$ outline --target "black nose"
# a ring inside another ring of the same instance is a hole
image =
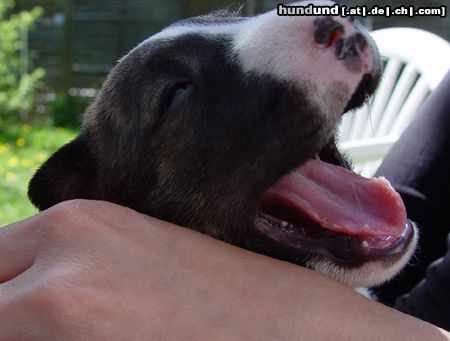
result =
[[[316,28],[315,33],[315,42],[321,46],[328,47],[332,45],[344,32],[344,27],[342,24],[335,20],[330,16],[320,17],[314,20],[313,24]]]
[[[338,59],[343,59],[349,56],[358,56],[367,47],[367,43],[366,39],[363,34],[358,32],[354,35],[345,39],[338,39],[336,42],[336,47],[335,54]]]
[[[338,59],[344,59],[350,56],[358,56],[367,46],[367,42],[365,37],[361,31],[345,39],[342,37],[345,31],[344,25],[330,16],[316,18],[313,23],[316,28],[315,33],[315,42],[322,47],[328,47],[335,46],[335,54]],[[349,19],[350,23],[355,19]]]

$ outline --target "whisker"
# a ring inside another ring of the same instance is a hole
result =
[[[354,195],[359,207],[361,215],[363,215],[363,212],[362,207],[357,194],[356,191],[356,190],[353,183],[351,183],[353,192]]]

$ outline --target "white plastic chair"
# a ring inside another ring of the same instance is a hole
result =
[[[340,141],[338,146],[354,161],[354,170],[365,176],[372,176],[393,144],[397,141],[403,131],[413,118],[415,113],[425,99],[436,87],[450,68],[450,43],[438,36],[429,32],[413,28],[385,28],[371,33],[379,48],[381,55],[386,58],[383,75],[380,85],[375,95],[368,104],[356,111],[345,115],[339,128]]]

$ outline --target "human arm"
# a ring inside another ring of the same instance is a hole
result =
[[[116,205],[104,202],[78,200],[60,204],[27,220],[0,229],[0,340],[89,339],[97,340],[182,339],[260,340],[264,339],[341,340],[402,340],[450,340],[449,334],[431,325],[367,299],[334,281],[310,270],[243,250],[190,230],[146,216]]]

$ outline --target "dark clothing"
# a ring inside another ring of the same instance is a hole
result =
[[[446,253],[446,242],[450,227],[450,71],[439,86],[428,98],[399,140],[390,151],[377,171],[376,176],[385,176],[392,184],[403,198],[409,218],[418,224],[420,231],[419,249],[416,256],[399,276],[389,283],[379,288],[377,294],[381,301],[393,306],[397,297],[408,292],[424,278],[428,266]],[[450,250],[444,259],[430,266],[426,280],[410,293],[397,301],[399,309],[450,330]]]
[[[430,322],[445,329],[450,330],[450,236],[448,242],[448,251],[445,257],[434,262],[428,267],[425,278],[409,293],[397,298],[395,307],[399,310]]]

